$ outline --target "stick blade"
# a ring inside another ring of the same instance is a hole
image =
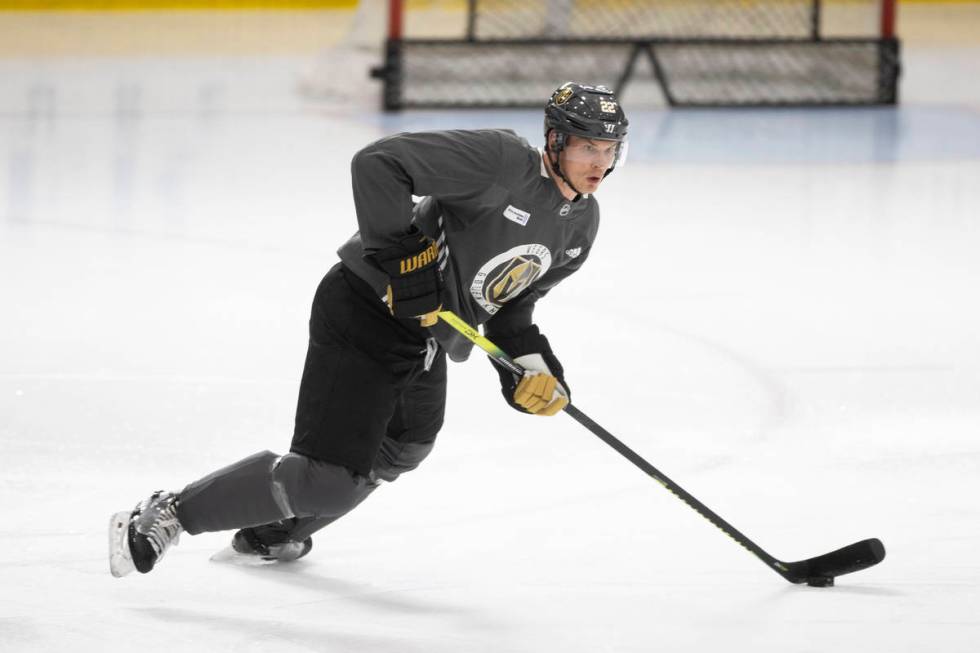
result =
[[[834,551],[812,558],[787,564],[790,573],[786,576],[791,582],[798,583],[821,579],[832,579],[838,576],[862,570],[880,563],[885,557],[885,549],[883,544],[877,537],[857,542]]]

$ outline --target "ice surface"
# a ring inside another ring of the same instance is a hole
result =
[[[604,226],[589,264],[542,303],[536,315],[565,365],[575,404],[776,556],[795,561],[874,535],[888,546],[887,561],[823,589],[790,586],[569,418],[533,419],[511,412],[499,397],[496,376],[480,357],[452,367],[447,425],[430,460],[316,538],[313,553],[291,566],[250,568],[208,562],[230,534],[185,537],[151,575],[111,578],[106,561],[106,519],[156,489],[173,489],[255,450],[288,448],[312,291],[355,226],[348,175],[349,156],[367,141],[401,129],[508,126],[540,142],[537,112],[426,112],[389,116],[304,104],[293,91],[299,60],[288,58],[9,59],[0,62],[0,360],[0,546],[0,650],[186,651],[515,652],[683,651],[822,652],[975,651],[980,645],[980,481],[980,116],[975,49],[949,102],[910,77],[900,109],[635,112],[631,161],[600,190]],[[929,51],[907,65],[964,54]]]

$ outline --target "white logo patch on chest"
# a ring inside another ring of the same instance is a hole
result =
[[[495,314],[505,303],[520,295],[536,281],[547,273],[552,263],[552,254],[546,246],[539,244],[524,244],[497,255],[483,265],[472,280],[470,287],[470,292],[475,301],[491,315]]]
[[[503,213],[506,218],[522,226],[526,226],[530,218],[530,213],[519,209],[509,204]]]
[[[568,215],[571,209],[570,204],[566,203],[561,206],[559,213],[559,215],[563,217]]]

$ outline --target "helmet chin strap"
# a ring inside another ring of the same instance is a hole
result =
[[[564,145],[564,141],[558,141],[561,143],[555,151],[549,146],[547,149],[549,161],[553,170],[559,177],[576,195],[571,201],[576,202],[582,197],[582,193],[578,190],[564,174],[560,168],[559,159],[560,153]],[[553,160],[551,157],[553,151],[555,155]]]

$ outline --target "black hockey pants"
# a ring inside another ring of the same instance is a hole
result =
[[[310,341],[300,389],[291,453],[281,457],[268,451],[255,454],[188,485],[180,494],[178,515],[185,530],[192,534],[261,525],[286,520],[292,539],[301,539],[353,509],[376,488],[380,480],[393,481],[402,473],[416,468],[431,450],[443,421],[446,391],[446,362],[444,353],[427,342],[428,332],[414,321],[394,319],[370,287],[341,265],[336,265],[321,281],[314,300],[310,322]]]

